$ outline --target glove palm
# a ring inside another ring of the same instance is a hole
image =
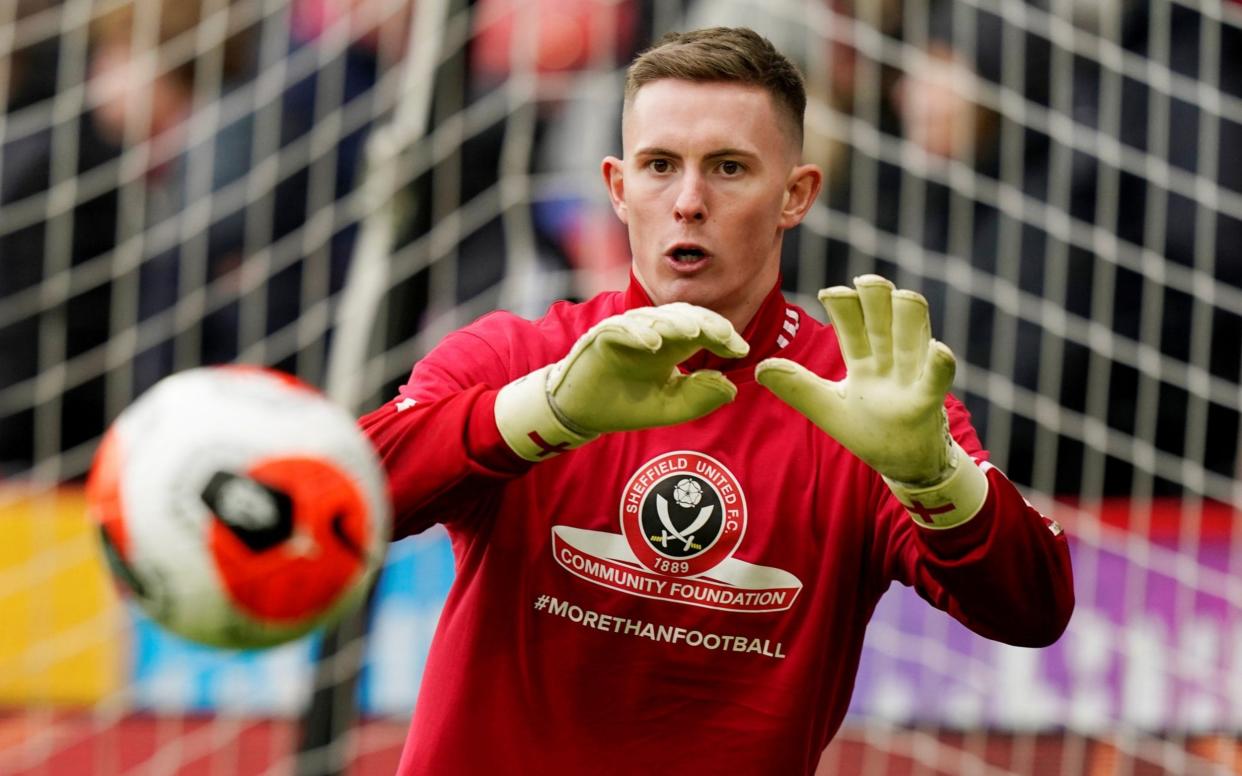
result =
[[[847,368],[846,377],[836,381],[821,378],[795,362],[778,358],[764,360],[756,368],[756,379],[883,476],[898,498],[926,525],[944,527],[969,519],[982,504],[987,492],[986,478],[949,435],[944,403],[955,372],[955,360],[949,348],[931,338],[927,303],[919,293],[895,289],[886,279],[868,274],[855,280],[856,290],[839,286],[821,291],[819,297],[833,323]],[[941,520],[932,520],[930,515],[943,515]]]
[[[841,381],[825,380],[793,361],[769,358],[758,365],[755,377],[763,384],[885,477],[908,483],[933,482],[943,474],[948,462],[949,441],[943,405],[955,371],[955,360],[948,347],[932,339],[926,301],[915,292],[895,290],[889,282],[874,275],[856,279],[857,290],[840,287],[822,290],[819,296],[835,327],[848,373]]]

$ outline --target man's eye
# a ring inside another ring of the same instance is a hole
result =
[[[739,162],[731,160],[721,162],[720,169],[725,175],[736,175],[743,171],[743,167]]]
[[[671,168],[669,161],[665,159],[654,159],[649,164],[652,171],[659,173],[668,172]]]

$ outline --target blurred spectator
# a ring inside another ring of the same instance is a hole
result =
[[[543,297],[532,301],[529,312],[539,312],[558,296],[589,296],[606,288],[623,288],[630,259],[625,231],[602,199],[583,191],[583,181],[596,182],[599,163],[611,149],[611,140],[617,131],[616,106],[612,103],[614,74],[650,37],[651,5],[633,0],[544,0],[530,5],[508,0],[480,0],[473,58],[482,84],[494,83],[524,68],[547,77],[548,84],[564,84],[564,89],[550,89],[541,101],[537,129],[539,145],[531,162],[535,172],[551,175],[551,184],[536,194],[532,214],[541,246],[542,270],[553,272],[568,269],[576,271],[574,284],[543,284]]]
[[[928,68],[904,74],[896,80],[892,88],[893,103],[902,123],[902,131],[906,139],[918,146],[928,154],[949,159],[968,159],[973,157],[977,149],[976,140],[990,134],[988,125],[995,114],[983,108],[973,100],[971,87],[975,78],[975,71],[945,42],[934,41],[925,53],[928,60]]]
[[[636,8],[631,0],[478,0],[475,8],[472,62],[478,83],[484,86],[501,82],[516,70],[526,69],[544,75],[615,67],[634,44],[636,29]]]
[[[48,306],[39,299],[38,288],[44,279],[106,253],[115,244],[117,227],[115,190],[81,195],[65,213],[47,206],[47,192],[54,183],[101,168],[113,160],[115,152],[82,114],[61,122],[39,119],[51,115],[58,79],[81,81],[83,73],[65,72],[74,58],[63,57],[60,37],[36,38],[36,20],[59,12],[60,0],[16,0],[13,40],[19,41],[9,60],[8,90],[1,108],[7,115],[6,126],[34,129],[8,132],[0,140],[0,211],[13,216],[0,220],[0,395],[0,476],[28,468],[36,455],[71,449],[93,438],[104,425],[103,377],[74,382],[54,395],[36,392],[35,378],[40,372],[81,356],[104,342],[107,330],[99,323],[109,318],[109,293],[106,284],[77,289],[61,303]],[[35,413],[40,413],[42,437],[35,440]],[[31,212],[46,214],[41,221],[26,217]]]
[[[635,0],[541,0],[537,3],[522,3],[511,0],[479,0],[471,58],[478,89],[489,90],[523,69],[541,75],[549,88],[541,90],[535,130],[537,144],[530,161],[532,171],[545,176],[547,183],[534,193],[533,216],[540,255],[540,273],[558,273],[565,269],[576,270],[575,284],[538,282],[527,284],[540,289],[539,298],[530,300],[528,313],[538,313],[556,298],[593,295],[596,291],[624,286],[630,259],[625,231],[603,199],[603,186],[594,186],[600,161],[613,150],[620,99],[615,70],[651,38],[652,3]]]
[[[100,17],[94,25],[91,90],[95,100],[94,118],[102,131],[131,148],[145,147],[149,160],[146,227],[184,217],[190,203],[211,202],[208,230],[148,258],[140,272],[139,320],[148,321],[168,314],[192,289],[207,289],[207,310],[197,333],[198,347],[178,347],[174,330],[140,355],[135,366],[139,390],[174,370],[195,364],[229,362],[256,342],[256,333],[240,331],[241,305],[249,303],[263,310],[264,323],[257,336],[270,336],[294,324],[302,310],[302,289],[310,261],[331,290],[341,287],[353,233],[342,216],[329,244],[293,261],[280,261],[261,289],[247,294],[242,285],[243,265],[254,251],[273,249],[283,238],[301,228],[316,208],[330,208],[352,188],[365,123],[344,134],[325,159],[311,158],[307,165],[285,171],[270,191],[244,206],[222,204],[212,195],[243,182],[259,160],[305,138],[322,114],[319,95],[322,73],[336,71],[345,105],[368,95],[375,83],[375,55],[348,49],[340,60],[322,59],[310,75],[289,80],[275,105],[251,107],[247,102],[261,70],[258,48],[260,24],[245,22],[246,4],[233,0],[216,13],[227,14],[230,32],[216,50],[191,54],[204,13],[220,5],[202,0],[130,0]],[[325,162],[334,182],[326,201],[310,202],[312,168]],[[143,13],[158,19],[158,41],[139,41]],[[265,358],[271,366],[297,371],[297,354],[276,353]],[[293,39],[275,55],[282,60],[309,42]],[[207,132],[192,132],[203,121],[218,122]],[[298,16],[295,30],[306,31],[305,18]],[[268,127],[266,138],[257,131],[260,121]],[[277,25],[280,17],[270,17],[264,24]],[[268,209],[270,220],[255,217]]]
[[[1220,209],[1220,202],[1191,200],[1177,193],[1168,177],[1153,173],[1163,167],[1200,175],[1234,193],[1242,191],[1242,163],[1226,151],[1214,169],[1202,164],[1215,150],[1199,146],[1200,127],[1213,117],[1196,102],[1174,99],[1153,80],[1141,81],[1106,71],[1098,59],[1054,51],[1050,41],[981,11],[975,15],[971,51],[952,47],[953,5],[943,0],[932,16],[930,68],[905,74],[892,93],[905,137],[931,155],[967,161],[979,175],[1017,185],[1024,195],[1120,239],[1117,255],[1099,256],[1091,248],[1052,231],[1043,222],[988,202],[970,201],[970,261],[976,270],[1004,278],[1031,295],[1063,302],[1069,314],[1102,324],[1120,338],[1149,344],[1173,365],[1191,361],[1194,299],[1165,285],[1162,262],[1203,269],[1197,211]],[[1207,406],[1206,438],[1199,449],[1187,449],[1190,395],[1174,381],[1143,377],[1135,365],[1093,350],[1079,338],[1067,338],[980,299],[962,300],[970,306],[967,363],[1012,375],[1018,387],[1046,395],[1073,411],[1088,414],[1089,377],[1108,376],[1107,416],[1099,419],[1112,429],[1151,444],[1156,450],[1202,463],[1208,472],[1231,478],[1238,468],[1238,412],[1214,402]],[[1073,4],[1081,32],[1114,40],[1130,55],[1159,56],[1175,74],[1219,83],[1223,90],[1237,92],[1242,69],[1242,36],[1237,28],[1221,24],[1219,72],[1202,72],[1200,52],[1205,25],[1220,25],[1191,8],[1171,4],[1166,24],[1153,21],[1154,4],[1146,0]],[[1073,432],[1051,438],[1052,447],[1040,450],[1034,415],[1017,408],[1006,455],[993,443],[1012,477],[1067,495],[1083,489],[1087,447]],[[972,99],[976,80],[1018,91],[1026,102],[1068,113],[1079,136],[1100,135],[1091,152],[980,106]],[[1218,310],[1196,332],[1213,342],[1207,370],[1214,376],[1237,384],[1242,320]],[[1242,222],[1216,212],[1208,272],[1218,281],[1242,287]],[[1103,495],[1130,493],[1179,494],[1183,483],[1136,472],[1129,449],[1104,460]],[[923,244],[948,254],[955,208],[962,213],[963,195],[946,185],[928,182]],[[1151,159],[1143,175],[1133,174],[1104,152],[1109,141]],[[1242,142],[1242,125],[1221,118],[1219,149],[1230,149]],[[1021,62],[1024,81],[1002,80],[1006,47]],[[967,397],[981,432],[987,434],[987,408],[980,398]],[[1002,156],[1019,152],[1019,177],[1002,169]],[[1040,455],[1056,462],[1056,470],[1038,474]],[[1102,308],[1095,287],[1103,282],[1112,297]],[[1147,379],[1157,383],[1146,403],[1139,397]],[[1140,247],[1148,249],[1136,267]]]
[[[291,0],[291,22],[294,41],[301,44],[314,42],[337,25],[344,25],[353,52],[377,59],[381,68],[392,66],[400,62],[405,55],[416,0],[308,0]]]
[[[405,193],[412,206],[399,243],[406,246],[454,213],[498,197],[502,204],[483,208],[488,215],[469,225],[449,262],[436,262],[400,285],[392,296],[402,301],[391,308],[389,340],[402,341],[419,330],[423,301],[437,314],[472,316],[501,305],[535,314],[570,291],[556,278],[583,255],[601,256],[601,243],[594,241],[581,255],[582,235],[590,231],[581,218],[581,161],[594,136],[561,132],[574,124],[575,95],[581,93],[579,85],[629,57],[641,38],[638,0],[541,0],[527,3],[510,0],[472,1],[469,45],[451,52],[437,74],[431,130],[470,111],[473,117],[469,131],[462,131],[459,145]],[[512,198],[513,184],[530,185],[531,204]],[[572,169],[574,182],[566,188],[556,174]],[[588,162],[593,171],[605,153],[598,154]],[[520,78],[525,71],[539,78],[538,83]],[[498,103],[512,110],[495,111]],[[491,108],[472,110],[488,102]]]
[[[249,26],[227,37],[217,51],[195,56],[197,31],[209,4],[168,0],[129,0],[98,15],[92,27],[91,77],[87,87],[93,106],[92,117],[100,132],[120,146],[145,152],[147,167],[143,229],[180,216],[190,202],[206,197],[241,176],[250,165],[250,117],[220,125],[204,139],[191,139],[192,117],[199,103],[226,94],[251,74],[255,59],[253,31]],[[182,258],[188,247],[185,240],[147,257],[139,269],[138,321],[142,324],[174,307],[188,288],[203,286],[235,274],[242,258],[245,214],[241,211],[230,214],[213,213],[204,248],[198,248],[206,266],[190,266]],[[236,355],[237,305],[230,305],[207,314],[202,326],[202,360],[209,363],[227,361]],[[183,354],[181,363],[175,363],[175,331],[166,326],[167,333],[135,358],[136,385],[139,392],[178,367],[190,366],[201,356]],[[144,40],[144,30],[155,27],[155,34]]]
[[[5,317],[0,330],[0,471],[21,471],[40,459],[92,442],[121,403],[175,369],[245,357],[320,380],[326,344],[322,336],[310,338],[294,323],[342,284],[353,238],[355,215],[343,199],[353,188],[361,141],[373,117],[379,55],[367,46],[393,36],[358,34],[360,44],[327,52],[311,49],[313,24],[284,7],[234,0],[111,0],[93,5],[89,28],[47,23],[46,14],[59,14],[59,0],[20,0],[16,40],[29,42],[34,29],[56,29],[57,34],[16,50],[5,111],[25,121],[10,121],[4,138],[2,206],[24,219],[0,222],[0,297]],[[49,277],[89,262],[66,302],[48,308],[36,291]],[[136,336],[133,363],[103,365],[104,344],[127,330]],[[106,370],[132,371],[132,392],[104,406]],[[62,107],[64,86],[85,86],[81,110],[67,123],[51,114]],[[76,198],[66,216],[48,206],[54,184],[91,182],[67,188]],[[67,388],[36,393],[35,377],[67,365]],[[333,144],[312,143],[312,129],[337,120]],[[308,238],[302,231],[311,217],[321,229]],[[40,13],[43,24],[22,25]]]

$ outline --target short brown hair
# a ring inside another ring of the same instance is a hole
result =
[[[765,38],[749,28],[714,27],[686,32],[669,32],[636,58],[628,69],[624,93],[626,106],[630,105],[641,87],[653,81],[670,78],[698,82],[732,82],[761,87],[771,96],[780,114],[786,119],[798,146],[802,143],[804,117],[807,100],[803,78],[797,67]]]

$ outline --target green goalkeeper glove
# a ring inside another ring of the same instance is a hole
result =
[[[987,477],[949,434],[944,404],[955,373],[955,358],[947,346],[931,338],[927,300],[913,291],[899,290],[880,276],[866,275],[854,279],[856,290],[841,286],[823,290],[818,295],[834,326],[848,373],[841,381],[827,381],[788,359],[768,358],[755,367],[757,380],[879,473],[915,521],[930,528],[947,528],[967,521],[977,513],[987,496]]]
[[[723,357],[737,358],[747,354],[749,347],[727,319],[707,309],[684,303],[673,303],[657,307],[637,308],[601,321],[585,333],[562,360],[539,369],[503,387],[495,402],[495,418],[502,436],[517,455],[533,462],[591,441],[601,433],[673,425],[701,417],[734,399],[737,388],[717,370],[701,370],[683,375],[676,366],[703,348]]]

